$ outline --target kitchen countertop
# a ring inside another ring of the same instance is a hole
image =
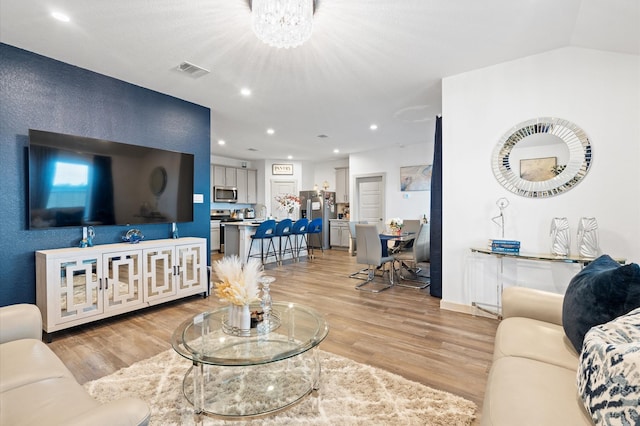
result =
[[[225,227],[226,226],[254,226],[256,227],[260,225],[261,221],[257,221],[253,219],[248,219],[243,221],[228,222],[224,222]]]

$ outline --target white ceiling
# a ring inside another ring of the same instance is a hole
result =
[[[578,46],[640,55],[640,0],[317,0],[312,38],[296,49],[278,50],[260,42],[251,31],[250,0],[0,0],[0,41],[211,108],[212,124],[211,142],[214,155],[243,159],[261,159],[328,160],[360,151],[388,146],[422,143],[433,140],[433,120],[441,111],[441,79],[447,76],[566,46]],[[195,79],[175,69],[184,60],[209,69],[211,73]],[[51,11],[63,11],[72,18],[67,24],[51,19]],[[239,95],[241,86],[253,90],[249,98]],[[265,134],[269,126],[277,131],[272,136]],[[217,145],[218,138],[228,142],[223,148]],[[380,126],[375,132],[369,129],[371,122]]]

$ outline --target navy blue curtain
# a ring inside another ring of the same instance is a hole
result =
[[[431,208],[430,245],[430,271],[431,283],[429,288],[431,296],[442,298],[442,116],[437,116],[436,121],[434,148],[434,154],[432,170],[431,189]]]

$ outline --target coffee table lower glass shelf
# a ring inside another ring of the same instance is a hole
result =
[[[280,326],[264,328],[272,331],[263,334],[253,333],[249,336],[235,336],[226,332],[222,325],[227,313],[227,307],[200,314],[182,323],[173,333],[172,346],[177,353],[192,361],[193,365],[185,375],[182,388],[187,401],[193,405],[196,414],[204,414],[225,418],[242,418],[270,414],[287,408],[295,404],[314,391],[319,389],[321,366],[315,349],[328,334],[328,326],[323,317],[310,308],[297,304],[277,302],[272,307],[279,317]]]

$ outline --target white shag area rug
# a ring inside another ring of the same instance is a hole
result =
[[[329,426],[374,425],[425,425],[444,426],[471,425],[477,408],[474,403],[456,395],[430,388],[397,375],[326,352],[318,350],[322,366],[321,383],[319,396],[310,395],[296,405],[282,412],[248,421],[219,420],[206,416],[193,416],[193,408],[183,395],[182,381],[191,363],[171,349],[149,359],[141,361],[108,376],[87,383],[83,386],[98,401],[105,402],[128,396],[140,398],[149,404],[152,412],[150,424],[154,426],[175,425],[325,425]]]

